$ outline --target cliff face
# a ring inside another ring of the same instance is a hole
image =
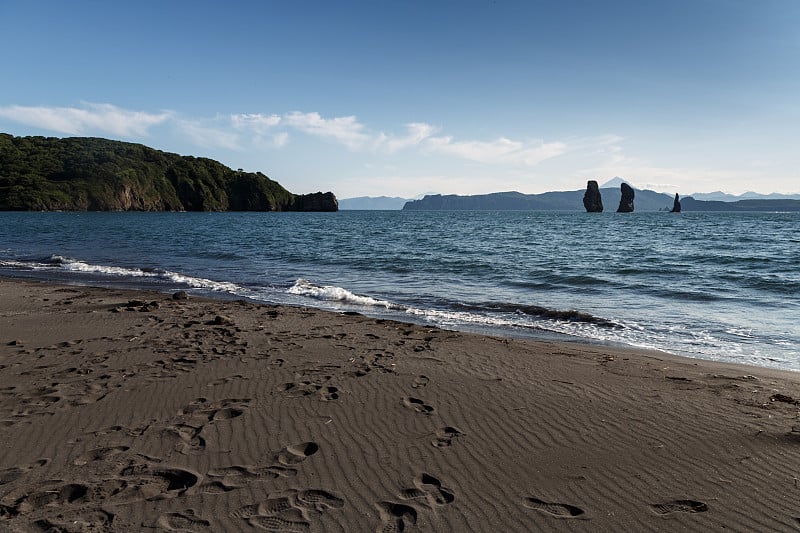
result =
[[[295,211],[312,212],[326,212],[338,210],[338,202],[335,196],[330,192],[324,193],[318,192],[309,194],[296,196],[291,210]]]
[[[72,138],[18,137],[0,133],[0,210],[195,211],[335,211],[339,208],[334,194],[294,195],[260,172],[252,173],[233,170],[213,160],[162,152],[142,145],[96,138]]]

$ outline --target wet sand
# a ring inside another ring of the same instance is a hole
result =
[[[0,530],[25,531],[363,531],[796,531],[800,525],[800,374],[687,359],[661,353],[574,343],[540,342],[489,337],[317,310],[195,298],[175,299],[167,294],[62,286],[0,278]]]

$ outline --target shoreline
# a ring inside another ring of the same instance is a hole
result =
[[[799,523],[800,470],[800,375],[793,371],[701,360],[659,352],[584,343],[486,336],[322,310],[193,297],[181,301],[157,292],[95,288],[0,277],[0,497],[0,525],[26,532],[60,526],[75,531],[123,531],[141,528],[234,531],[249,527],[328,531],[588,530],[796,530]]]

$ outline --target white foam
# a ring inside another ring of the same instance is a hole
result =
[[[457,326],[461,324],[469,324],[487,326],[491,326],[510,327],[523,325],[517,320],[504,319],[503,317],[484,315],[460,311],[447,311],[431,309],[407,308],[406,313],[440,325],[449,326]]]
[[[385,300],[381,300],[368,296],[363,296],[355,294],[341,287],[333,286],[318,285],[306,279],[301,278],[295,281],[295,284],[286,291],[294,295],[305,296],[328,302],[338,302],[357,306],[368,307],[380,307],[393,310],[399,310],[404,308]]]
[[[48,262],[0,261],[0,266],[7,267],[40,270],[63,270],[74,272],[112,276],[161,279],[193,288],[242,295],[247,292],[244,288],[229,282],[220,282],[204,278],[188,276],[180,273],[157,269],[147,269],[119,267],[115,266],[92,264],[53,254]]]

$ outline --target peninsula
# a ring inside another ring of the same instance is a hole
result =
[[[0,210],[127,211],[338,211],[338,201],[332,192],[295,195],[260,172],[247,172],[232,169],[214,160],[163,152],[143,145],[99,138],[16,137],[8,134],[0,134]]]

